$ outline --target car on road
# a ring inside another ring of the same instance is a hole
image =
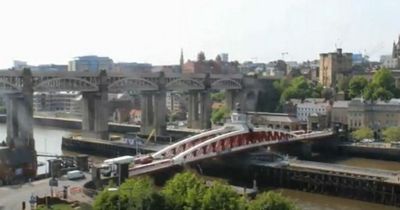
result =
[[[67,172],[67,178],[70,180],[74,180],[81,179],[85,178],[85,176],[83,172],[79,170],[75,170]]]

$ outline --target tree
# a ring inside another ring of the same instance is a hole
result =
[[[383,136],[385,141],[388,142],[400,141],[400,128],[398,127],[388,127],[390,128],[386,128],[383,132]]]
[[[126,180],[123,184],[121,184],[117,191],[109,192],[110,186],[106,188],[96,196],[94,203],[94,210],[101,210],[105,209],[109,210],[113,210],[118,208],[118,201],[120,204],[122,209],[148,209],[153,210],[160,209],[160,206],[163,206],[162,200],[154,190],[154,185],[150,178],[147,177],[139,178],[130,179]]]
[[[215,181],[211,185],[206,191],[203,198],[201,209],[204,210],[240,210],[245,209],[245,203],[244,199],[241,198],[240,195],[235,192],[232,188],[227,185],[223,184],[220,182]]]
[[[395,86],[395,80],[390,70],[385,69],[381,69],[376,72],[375,72],[373,76],[372,81],[370,84],[368,84],[364,91],[364,97],[366,100],[370,100],[371,102],[375,101],[379,99],[380,100],[388,101],[393,97],[399,93]]]
[[[321,98],[322,96],[325,100],[329,100],[333,98],[334,97],[334,93],[333,89],[329,88],[324,88],[321,92]]]
[[[223,92],[215,92],[217,93],[212,93],[211,96],[212,101],[221,102],[225,99],[225,93]]]
[[[200,209],[204,194],[206,190],[206,185],[205,187],[204,181],[199,178],[193,173],[186,172],[182,173],[176,175],[170,180],[166,183],[161,193],[165,200],[166,209],[189,209],[193,210]]]
[[[374,73],[372,80],[372,83],[376,84],[376,85],[385,89],[391,92],[394,91],[395,87],[395,80],[390,70],[385,69],[381,69]]]
[[[367,87],[368,83],[367,79],[361,76],[355,76],[350,80],[349,85],[349,94],[351,98],[358,97],[362,95],[365,88]]]
[[[294,203],[290,200],[282,196],[281,194],[270,191],[269,192],[260,194],[253,200],[249,203],[249,205],[248,210],[293,210],[297,209],[297,208]]]
[[[225,106],[227,105],[224,105],[216,109],[212,110],[211,116],[211,120],[214,124],[219,122],[223,120],[224,118],[229,116],[230,112],[230,110]]]
[[[359,141],[363,139],[369,139],[373,138],[373,132],[370,128],[366,127],[361,127],[363,128],[360,128],[352,132],[352,134],[351,134],[354,139]]]
[[[281,97],[281,103],[283,103],[290,99],[295,98],[304,100],[307,97],[311,96],[312,92],[312,87],[310,83],[302,76],[298,76],[300,77],[293,78],[290,82],[290,83],[283,91]]]

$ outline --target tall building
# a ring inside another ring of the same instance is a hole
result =
[[[328,53],[324,53],[320,54],[319,82],[325,87],[334,87],[339,79],[344,76],[351,73],[352,63],[352,53],[342,53],[342,49],[338,48],[336,52]]]
[[[229,57],[228,53],[221,53],[220,55],[222,63],[223,62],[229,62]]]
[[[69,62],[68,71],[89,71],[93,72],[102,70],[111,71],[113,67],[113,60],[108,57],[100,57],[92,55],[90,56],[83,56],[74,58],[73,60]]]

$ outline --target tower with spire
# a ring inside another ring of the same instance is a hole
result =
[[[183,71],[184,59],[183,50],[181,47],[180,61],[180,68],[181,74]]]
[[[395,41],[393,44],[393,48],[392,55],[393,58],[400,58],[400,34],[398,40],[397,45]]]

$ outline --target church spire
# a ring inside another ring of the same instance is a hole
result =
[[[184,63],[184,59],[183,50],[181,47],[180,61],[180,65],[181,71],[182,73]]]

